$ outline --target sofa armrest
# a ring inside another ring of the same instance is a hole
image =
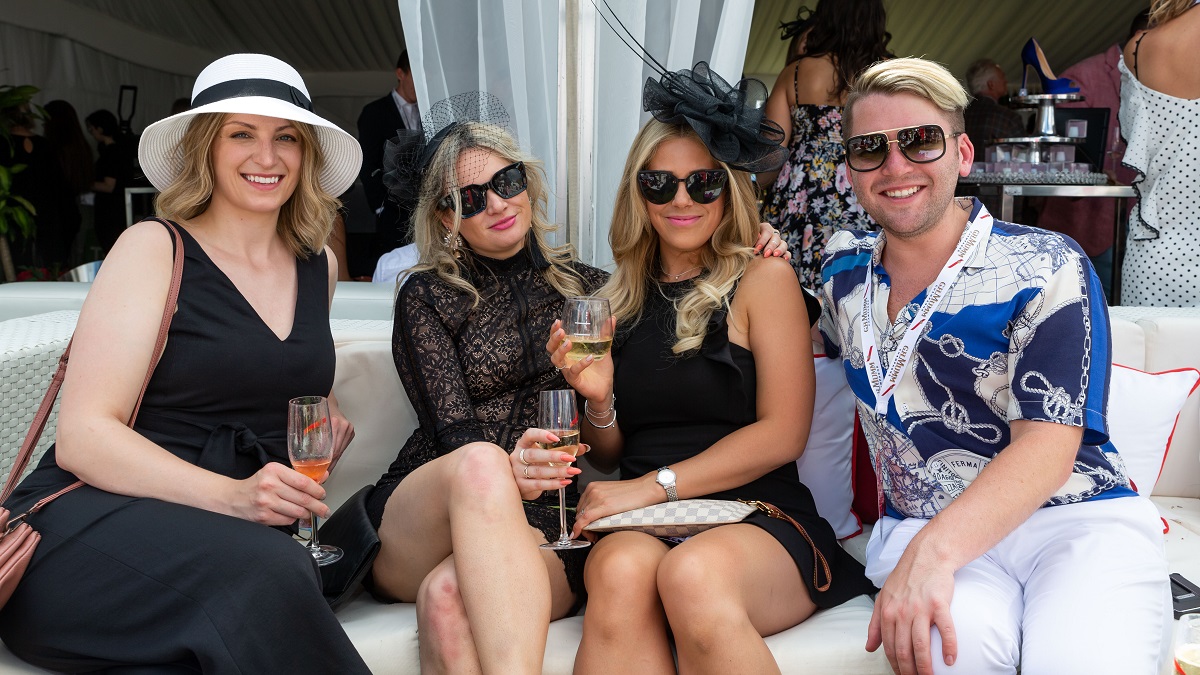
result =
[[[401,385],[392,360],[390,341],[370,340],[339,343],[336,350],[337,361],[334,391],[343,412],[355,427],[355,436],[326,484],[328,506],[335,508],[364,485],[375,483],[395,459],[397,452],[417,426],[416,416]]]

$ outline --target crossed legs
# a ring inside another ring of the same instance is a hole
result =
[[[472,443],[422,466],[400,482],[386,504],[379,532],[382,547],[372,569],[377,590],[402,601],[417,603],[423,672],[538,673],[541,669],[549,621],[565,614],[574,602],[561,563],[555,555],[536,548],[545,537],[528,525],[506,452],[491,443]]]
[[[762,638],[798,624],[816,611],[797,567],[782,545],[765,531],[753,525],[738,524],[711,529],[671,549],[654,537],[634,532],[613,533],[597,543],[585,566],[585,582],[589,590],[589,605],[584,617],[584,633],[575,664],[576,674],[611,672],[676,673],[668,631],[674,638],[680,673],[763,673],[780,672]]]

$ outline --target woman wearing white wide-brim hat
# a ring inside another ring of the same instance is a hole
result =
[[[5,504],[16,513],[79,478],[87,484],[52,502],[29,521],[44,536],[32,564],[0,616],[0,636],[14,654],[40,667],[66,671],[246,673],[369,673],[323,598],[316,568],[307,550],[283,531],[310,512],[327,516],[320,484],[288,467],[286,433],[289,398],[331,394],[335,364],[327,311],[337,275],[336,262],[325,246],[340,195],[357,175],[362,154],[354,138],[311,112],[310,98],[298,72],[273,57],[241,53],[217,60],[197,77],[191,110],[148,126],[138,148],[143,169],[159,191],[158,215],[179,224],[185,258],[179,295],[164,351],[146,390],[133,429],[126,427],[151,358],[171,278],[174,238],[159,222],[141,222],[127,229],[109,254],[81,310],[58,418],[57,443]],[[330,395],[335,451],[343,450],[354,432]]]

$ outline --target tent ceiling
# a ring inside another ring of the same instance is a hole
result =
[[[397,2],[384,0],[290,0],[286,2],[260,2],[240,0],[69,0],[73,4],[109,15],[127,24],[170,40],[210,52],[215,56],[236,52],[255,51],[277,56],[302,71],[391,71],[403,40]]]
[[[344,73],[389,73],[404,39],[396,0],[291,0],[284,2],[245,0],[51,0],[38,4],[78,7],[81,13],[124,25],[134,35],[154,36],[166,45],[180,45],[180,55],[157,54],[158,69],[191,76],[198,68],[192,63],[239,51],[256,51],[272,54],[296,66],[301,72]],[[1058,71],[1125,38],[1131,16],[1146,4],[1145,0],[987,0],[884,0],[892,40],[889,47],[898,55],[920,55],[940,61],[961,77],[970,63],[981,56],[996,59],[1005,70],[1013,87],[1020,86],[1020,49],[1031,35],[1038,38],[1052,67]],[[794,18],[800,5],[816,6],[816,0],[756,0],[744,72],[771,83],[784,64],[786,44],[778,39],[778,23]],[[99,36],[83,40],[109,53]],[[436,0],[473,5],[475,0]],[[12,0],[14,9],[27,0]]]
[[[888,47],[898,56],[923,56],[943,63],[960,79],[972,61],[985,57],[997,61],[1006,72],[1012,89],[1020,87],[1021,69],[1020,50],[1031,36],[1038,39],[1052,68],[1057,72],[1126,38],[1131,18],[1149,3],[1145,0],[884,0],[888,29],[893,37]],[[817,6],[816,0],[756,0],[745,68],[745,73],[761,78],[770,86],[784,65],[786,45],[779,37],[779,22],[794,19],[800,5]]]

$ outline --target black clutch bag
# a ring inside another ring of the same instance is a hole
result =
[[[331,564],[319,568],[323,584],[323,594],[334,612],[355,596],[358,589],[371,567],[380,547],[378,533],[372,525],[366,511],[366,501],[375,486],[368,485],[359,490],[335,511],[319,528],[319,541],[323,544],[331,544],[343,549],[343,558]]]

